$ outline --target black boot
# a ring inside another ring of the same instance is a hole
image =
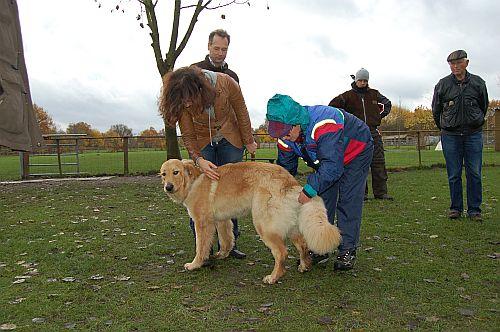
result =
[[[342,271],[349,270],[353,269],[355,263],[356,257],[356,251],[354,250],[348,250],[344,252],[339,254],[335,263],[334,264],[334,270],[340,270]]]
[[[242,259],[246,258],[246,254],[241,251],[239,251],[235,245],[231,251],[230,251],[229,255],[234,258],[238,259]]]

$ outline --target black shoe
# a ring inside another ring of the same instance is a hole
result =
[[[391,201],[395,199],[391,196],[387,194],[384,194],[382,195],[375,196],[375,199],[386,200],[391,200]]]
[[[339,254],[337,257],[337,259],[334,264],[334,270],[340,270],[342,271],[349,270],[353,269],[355,263],[356,257],[356,251],[354,250],[348,250]]]
[[[450,210],[448,214],[448,218],[451,219],[456,219],[460,218],[461,214],[461,212],[456,210]]]
[[[364,195],[364,199],[362,200],[367,201],[368,201],[368,195]]]
[[[230,251],[229,255],[237,259],[242,259],[246,258],[247,255],[244,253],[240,251],[235,248],[234,248]]]
[[[482,213],[474,213],[469,215],[469,219],[472,221],[478,222],[482,222],[483,220],[481,214]]]
[[[318,265],[326,263],[329,259],[329,254],[319,255],[312,252],[309,252],[312,262],[313,265]]]

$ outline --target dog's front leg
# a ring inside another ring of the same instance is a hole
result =
[[[204,261],[208,259],[215,231],[215,226],[213,220],[210,218],[206,217],[203,220],[200,216],[196,216],[193,220],[194,221],[196,237],[196,255],[191,263],[186,263],[183,267],[187,270],[193,270],[202,267]]]

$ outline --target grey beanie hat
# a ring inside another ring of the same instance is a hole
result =
[[[362,80],[369,80],[369,72],[364,68],[362,68],[358,70],[355,75],[355,81]]]

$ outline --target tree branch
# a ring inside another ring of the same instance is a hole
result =
[[[225,4],[220,5],[213,7],[208,7],[208,2],[205,7],[205,8],[209,10],[217,9],[220,8],[234,4],[238,4],[239,5],[249,3],[249,0],[241,1],[233,0]]]
[[[174,11],[174,15],[172,25],[170,43],[168,53],[166,54],[166,58],[165,63],[166,61],[167,70],[172,69],[167,67],[171,64],[173,68],[173,65],[175,62],[176,57],[175,56],[175,52],[177,45],[179,25],[180,18],[180,14],[181,0],[175,0]]]
[[[198,2],[194,13],[192,17],[188,28],[181,42],[175,52],[174,57],[174,62],[180,54],[181,54],[187,43],[193,31],[195,25],[198,19],[198,17],[201,12],[205,7],[207,5],[211,2],[211,0],[207,1],[207,2],[204,6],[203,4],[203,0],[198,0]]]
[[[152,40],[152,44],[151,45],[153,48],[156,61],[157,67],[161,76],[165,74],[166,70],[165,68],[165,64],[162,57],[159,36],[157,21],[155,11],[155,4],[153,4],[151,0],[141,0],[141,3],[144,5],[148,22],[148,26],[150,27],[151,31],[150,35]]]

